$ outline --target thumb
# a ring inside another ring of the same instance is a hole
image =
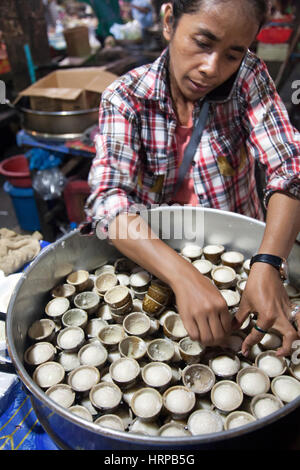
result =
[[[242,325],[251,312],[251,308],[245,297],[243,295],[240,303],[239,308],[233,319],[232,325],[233,329],[239,329]]]

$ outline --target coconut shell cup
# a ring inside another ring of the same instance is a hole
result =
[[[209,366],[216,376],[220,379],[233,379],[237,374],[240,369],[240,361],[239,357],[230,351],[227,351],[222,353],[216,353],[214,357],[209,360]],[[224,357],[224,360],[228,359],[227,366],[229,365],[233,368],[230,371],[223,368],[223,372],[221,366],[216,363],[216,361],[221,361]]]
[[[75,287],[77,293],[80,292],[91,289],[92,288],[92,284],[89,276],[89,272],[85,270],[77,270],[79,271],[75,271],[68,275],[66,282],[71,285]]]
[[[155,420],[160,414],[162,409],[163,404],[163,400],[161,394],[156,390],[150,387],[145,387],[135,392],[131,400],[130,406],[134,414],[142,421],[147,422]],[[148,409],[146,408],[148,404]]]
[[[63,315],[70,307],[70,300],[64,297],[56,297],[49,301],[46,306],[45,311],[46,315],[54,321],[60,321]]]
[[[178,348],[179,346],[179,352],[181,356],[182,360],[184,360],[187,364],[191,364],[200,362],[201,358],[205,351],[205,349],[198,341],[194,341],[189,338],[190,337],[185,337],[179,341]]]
[[[183,383],[186,387],[197,395],[202,396],[210,392],[215,383],[216,379],[215,375],[211,368],[205,365],[201,364],[194,364],[186,367],[182,372],[182,379]]]
[[[245,425],[252,422],[256,420],[254,416],[251,414],[244,411],[232,411],[226,418],[224,425],[225,430],[228,430]],[[239,424],[235,425],[233,425],[233,424],[235,420],[239,420],[238,421]],[[244,424],[240,424],[240,423],[242,423]]]
[[[272,407],[270,411],[271,412],[272,412],[276,411],[284,406],[282,402],[279,398],[274,395],[269,393],[270,394],[265,393],[267,394],[260,394],[252,398],[251,402],[250,403],[250,407],[252,415],[257,419],[260,419],[270,413],[263,412],[263,413],[257,408],[258,404],[259,401],[263,400],[267,400],[274,403],[274,408]]]
[[[176,314],[169,315],[165,320],[163,326],[163,330],[166,336],[175,341],[179,341],[183,338],[187,336],[188,334],[185,328],[181,319],[180,315],[175,313]]]
[[[75,308],[69,310],[65,312],[62,318],[62,325],[65,327],[73,326],[77,326],[83,329],[85,329],[86,326],[88,321],[88,313],[84,310],[79,308]]]
[[[150,315],[155,316],[159,315],[166,307],[158,302],[152,298],[147,294],[144,296],[143,303],[143,309],[146,313]]]
[[[147,387],[152,387],[156,389],[161,392],[165,390],[170,384],[172,380],[173,375],[171,367],[167,364],[162,362],[150,362],[143,367],[142,372],[142,378],[144,382]],[[162,373],[160,377],[159,373],[160,369]]]
[[[134,385],[139,377],[141,369],[139,363],[135,359],[127,357],[122,357],[112,363],[109,368],[109,372],[111,377],[115,384],[116,384],[122,389],[129,388]]]
[[[57,286],[51,291],[52,297],[56,298],[57,297],[64,297],[72,301],[76,292],[76,290],[75,286],[70,284],[65,283]]]
[[[45,319],[36,320],[30,327],[28,331],[28,335],[31,341],[46,341],[51,342],[53,339],[55,335],[55,325],[54,321],[47,318],[43,318]]]
[[[241,253],[237,251],[225,251],[221,256],[221,261],[224,266],[228,266],[232,268],[236,271],[239,272],[241,269],[245,260],[244,255]]]
[[[220,263],[221,257],[225,250],[225,247],[222,245],[208,245],[203,248],[203,254],[206,260],[210,261],[213,265],[216,265]]]
[[[126,335],[126,334],[122,326],[118,325],[109,325],[100,330],[98,334],[98,338],[103,345],[109,350],[113,350],[117,349],[120,342]]]
[[[31,346],[25,351],[24,356],[24,360],[28,366],[32,369],[45,362],[53,361],[56,353],[56,349],[51,342],[37,342]]]
[[[106,292],[104,296],[104,301],[109,305],[111,309],[120,309],[129,304],[130,302],[132,305],[132,297],[129,288],[125,286],[124,286],[119,285],[112,288],[107,291]]]
[[[245,395],[252,398],[254,396],[263,393],[267,393],[270,387],[270,380],[266,373],[260,369],[254,366],[249,367],[241,369],[237,375],[236,382],[241,388],[244,394]],[[255,385],[249,386],[245,381],[245,376],[249,374],[256,374],[259,382]]]
[[[178,385],[171,387],[166,390],[163,395],[163,400],[164,408],[169,415],[176,419],[184,419],[190,414],[194,407],[196,402],[196,398],[195,393],[188,389],[187,387]]]
[[[276,351],[272,350],[266,351],[264,351],[256,356],[255,361],[255,366],[262,369],[270,378],[273,378],[277,376],[282,375],[286,372],[287,368],[286,360],[282,357],[276,356]],[[271,370],[270,367],[264,366],[263,362],[267,360],[269,357],[272,361],[272,357],[277,364],[278,362],[278,370]]]
[[[122,357],[132,358],[133,359],[137,360],[137,361],[142,359],[145,355],[147,351],[147,346],[145,342],[144,342],[142,338],[135,336],[129,336],[125,338],[119,343],[119,351]]]
[[[211,271],[211,275],[212,279],[217,287],[220,289],[228,289],[235,286],[235,285],[237,281],[237,277],[236,273],[234,269],[228,266],[225,266],[221,265],[216,267]]]
[[[94,366],[82,365],[72,370],[68,376],[68,385],[70,385],[75,392],[88,393],[94,385],[96,385],[100,380],[100,371]]]
[[[82,292],[78,294],[74,297],[74,305],[78,308],[86,311],[88,315],[92,315],[93,314],[98,310],[100,302],[100,298],[98,294],[94,292],[90,291],[86,291],[88,292]]]
[[[172,361],[173,358],[175,353],[175,348],[172,342],[169,340],[159,338],[154,340],[153,340],[148,344],[147,349],[147,354],[149,358],[151,361],[168,362]]]
[[[94,282],[94,285],[99,295],[104,297],[107,291],[118,285],[118,279],[115,273],[105,272],[96,277],[96,278]]]
[[[121,402],[122,398],[122,393],[120,389],[116,384],[108,382],[101,382],[94,385],[91,389],[89,393],[89,398],[93,406],[98,410],[105,413],[111,413],[116,410],[119,406]],[[108,391],[110,392],[108,396]]]
[[[123,327],[126,333],[130,335],[137,336],[142,338],[146,336],[149,332],[151,327],[151,322],[149,317],[145,314],[141,312],[132,312],[123,319]]]
[[[214,385],[211,391],[211,400],[213,404],[220,412],[224,414],[228,414],[236,410],[240,407],[242,403],[244,398],[242,389],[236,382],[228,380],[221,380]],[[225,390],[227,391],[227,395],[225,397]]]

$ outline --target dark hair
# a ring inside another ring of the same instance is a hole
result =
[[[181,17],[185,14],[192,14],[197,12],[205,2],[209,1],[212,3],[225,3],[231,0],[172,0],[173,10],[173,26],[175,29]],[[259,30],[267,20],[269,11],[270,3],[268,0],[242,0],[248,3],[249,6],[253,8],[253,12],[256,19],[259,25]]]

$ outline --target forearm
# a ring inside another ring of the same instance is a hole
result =
[[[205,345],[221,344],[231,330],[232,318],[228,311],[227,305],[223,297],[209,279],[202,275],[190,262],[186,260],[153,233],[147,223],[139,216],[122,213],[113,220],[109,227],[109,237],[116,248],[126,256],[169,285],[174,292],[177,307],[189,336],[195,340],[199,340]]]
[[[291,250],[300,229],[300,201],[288,196],[284,193],[276,192],[271,197],[269,201],[267,212],[266,227],[262,242],[259,249],[258,253],[267,253],[287,258]]]
[[[175,286],[183,270],[190,267],[188,262],[178,254],[174,250],[161,240],[157,236],[140,216],[126,213],[122,213],[115,218],[109,227],[109,236],[112,243],[120,252],[157,277],[171,286]]]

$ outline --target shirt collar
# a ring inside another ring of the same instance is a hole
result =
[[[141,76],[136,85],[134,92],[135,96],[144,99],[158,101],[162,111],[170,114],[174,113],[172,106],[172,101],[170,95],[168,81],[168,71],[169,51],[167,47],[163,52],[145,71]],[[243,67],[249,53],[247,52],[237,72],[231,76],[228,80],[204,97],[212,104],[220,104],[229,101],[232,97],[237,86]],[[202,102],[203,98],[199,102],[199,106]]]

